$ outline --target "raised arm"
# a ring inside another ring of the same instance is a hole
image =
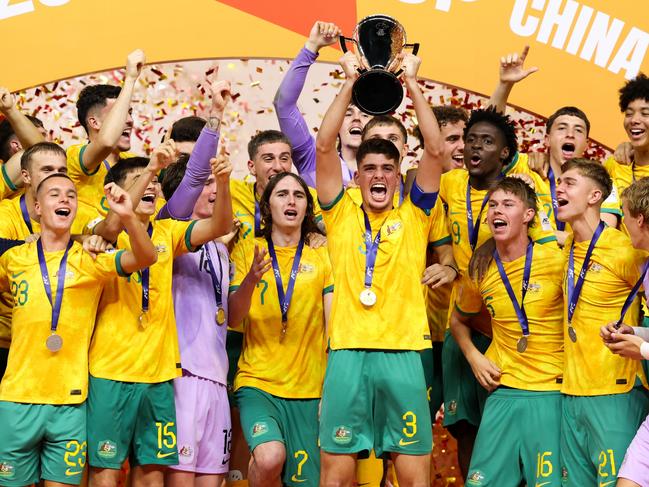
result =
[[[403,59],[404,81],[414,106],[419,126],[424,142],[424,151],[418,166],[415,183],[423,193],[436,193],[439,189],[439,183],[443,169],[442,165],[443,151],[443,143],[438,123],[433,111],[422,93],[417,80],[417,72],[421,63],[421,59],[411,54],[407,54]]]
[[[157,217],[158,219],[173,218],[179,220],[186,220],[190,218],[197,200],[207,179],[211,175],[210,159],[216,156],[219,138],[219,129],[225,108],[231,97],[231,89],[230,82],[225,80],[217,81],[210,81],[210,87],[212,99],[212,104],[206,125],[201,132],[188,161],[186,171],[177,189],[167,203],[160,211]]]
[[[102,123],[96,138],[89,143],[83,154],[83,165],[88,173],[94,173],[99,165],[112,151],[124,130],[130,107],[136,81],[140,74],[145,61],[144,52],[138,49],[128,55],[124,82],[119,95]]]
[[[511,53],[505,56],[500,59],[499,78],[498,84],[489,101],[489,106],[495,107],[498,111],[504,113],[506,108],[507,100],[515,83],[521,81],[530,75],[538,71],[539,67],[533,67],[528,69],[524,68],[524,63],[529,51],[529,46],[525,46],[521,54]]]
[[[228,300],[228,326],[235,329],[245,318],[248,314],[250,308],[252,295],[256,286],[259,282],[264,274],[270,270],[272,264],[270,259],[266,259],[267,252],[266,249],[260,249],[255,245],[253,260],[249,272],[243,279],[240,286],[236,290],[229,293]]]
[[[287,136],[293,149],[293,162],[299,173],[310,186],[315,186],[315,170],[316,166],[315,143],[314,138],[297,106],[297,101],[302,91],[309,68],[316,61],[320,48],[333,44],[337,39],[340,31],[336,24],[318,21],[313,26],[306,43],[291,64],[280,85],[274,99],[274,105],[277,115],[281,131]]]
[[[336,149],[336,143],[339,131],[342,125],[346,111],[351,101],[353,84],[358,77],[358,61],[353,52],[349,51],[340,58],[340,63],[345,73],[346,78],[339,93],[330,106],[324,117],[316,139],[316,187],[320,202],[325,205],[329,204],[339,195],[343,188],[342,170],[338,153]]]
[[[190,242],[193,247],[199,246],[229,233],[232,228],[232,204],[229,180],[232,168],[229,158],[223,155],[220,155],[210,160],[211,168],[216,180],[216,197],[211,217],[196,221],[192,230],[190,238]]]
[[[104,187],[105,195],[112,212],[118,215],[122,224],[127,231],[131,250],[123,252],[120,257],[120,264],[124,273],[129,274],[153,265],[157,259],[157,253],[153,244],[147,233],[145,226],[138,219],[133,209],[133,204],[127,192],[114,183],[110,183]]]
[[[45,140],[43,136],[39,130],[27,116],[18,109],[16,105],[15,98],[6,88],[0,86],[0,110],[11,126],[23,149],[28,149],[29,147]]]

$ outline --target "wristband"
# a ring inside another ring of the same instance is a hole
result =
[[[642,356],[645,360],[649,360],[649,342],[644,341],[641,345],[640,348],[640,352]]]
[[[448,264],[443,265],[446,267],[448,267],[455,271],[456,275],[454,279],[455,281],[459,275],[459,270],[455,266]]]

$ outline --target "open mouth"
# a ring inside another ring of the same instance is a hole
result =
[[[372,185],[371,184],[370,191],[373,197],[377,197],[382,198],[387,194],[387,186],[383,183],[376,183]]]
[[[462,153],[458,154],[456,154],[452,156],[452,160],[457,164],[462,165],[464,162],[464,157]]]
[[[362,134],[362,128],[357,126],[354,126],[349,129],[349,134],[352,135],[356,135],[361,136]]]
[[[132,128],[126,128],[121,134],[122,137],[130,138],[131,134]]]
[[[216,200],[216,196],[210,196],[208,199],[208,203],[213,204],[215,201]]]
[[[501,219],[494,219],[493,221],[493,225],[495,229],[503,228],[507,226],[507,222]]]
[[[55,214],[59,216],[66,217],[70,215],[71,214],[71,210],[68,208],[58,208],[56,209],[55,210]]]
[[[472,166],[478,166],[481,162],[481,158],[479,154],[475,154],[475,152],[471,157],[470,162]]]
[[[295,219],[297,216],[297,211],[293,209],[288,209],[284,211],[284,215],[289,219]]]
[[[558,198],[557,201],[558,206],[561,207],[562,207],[568,204],[569,203],[568,200],[562,198]]]
[[[574,157],[575,147],[576,146],[572,143],[564,143],[561,147],[562,154],[565,159],[568,159]]]
[[[645,129],[637,128],[633,128],[629,130],[629,131],[633,139],[634,138],[638,138],[642,137],[645,133]]]
[[[143,195],[141,199],[141,201],[148,203],[153,203],[155,200],[156,195],[152,193],[148,193],[144,195]]]

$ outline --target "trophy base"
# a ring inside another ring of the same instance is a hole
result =
[[[403,88],[397,77],[392,73],[382,69],[374,69],[362,72],[354,84],[352,92],[352,101],[359,109],[368,114],[373,115],[383,115],[394,111],[401,104],[404,94]]]

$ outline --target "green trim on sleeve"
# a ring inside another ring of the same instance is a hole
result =
[[[476,312],[467,312],[463,311],[455,302],[454,308],[455,306],[455,310],[456,310],[461,314],[468,317],[477,315],[481,312],[480,311]]]
[[[430,246],[435,247],[447,244],[451,244],[452,240],[450,236],[447,236],[435,241],[429,243]]]
[[[84,174],[88,176],[92,176],[96,174],[99,170],[103,161],[99,163],[94,171],[89,171],[83,163],[83,155],[88,145],[84,145],[80,150],[79,155],[79,164],[81,169]]]
[[[507,175],[510,170],[515,166],[518,161],[519,156],[519,152],[516,152],[516,153],[509,164],[502,169],[502,174]]]
[[[229,286],[229,293],[232,293],[236,291],[241,286],[237,285],[231,285],[233,286]]]
[[[322,294],[324,295],[330,293],[332,293],[334,290],[334,285],[331,285],[324,288]]]
[[[339,194],[335,197],[333,201],[328,204],[323,204],[319,198],[318,199],[319,204],[321,208],[321,210],[326,211],[331,210],[342,198],[346,189],[342,188]]]
[[[556,236],[552,235],[544,237],[543,237],[535,241],[535,243],[540,244],[544,244],[552,242],[557,242]]]
[[[607,208],[601,208],[600,211],[600,213],[612,214],[617,216],[621,218],[623,217],[623,213],[619,209]]]
[[[9,177],[6,171],[6,163],[3,163],[1,167],[2,171],[2,176],[5,183],[12,191],[16,191],[18,189],[17,188],[13,183]]]
[[[126,250],[122,249],[115,253],[115,263],[117,272],[120,277],[127,277],[131,274],[129,273],[124,272],[121,262],[121,256],[125,251]]]
[[[191,244],[191,235],[193,228],[197,221],[198,220],[193,220],[186,229],[184,238],[186,247],[187,248],[189,252],[194,252],[200,248],[200,246],[194,248]]]

